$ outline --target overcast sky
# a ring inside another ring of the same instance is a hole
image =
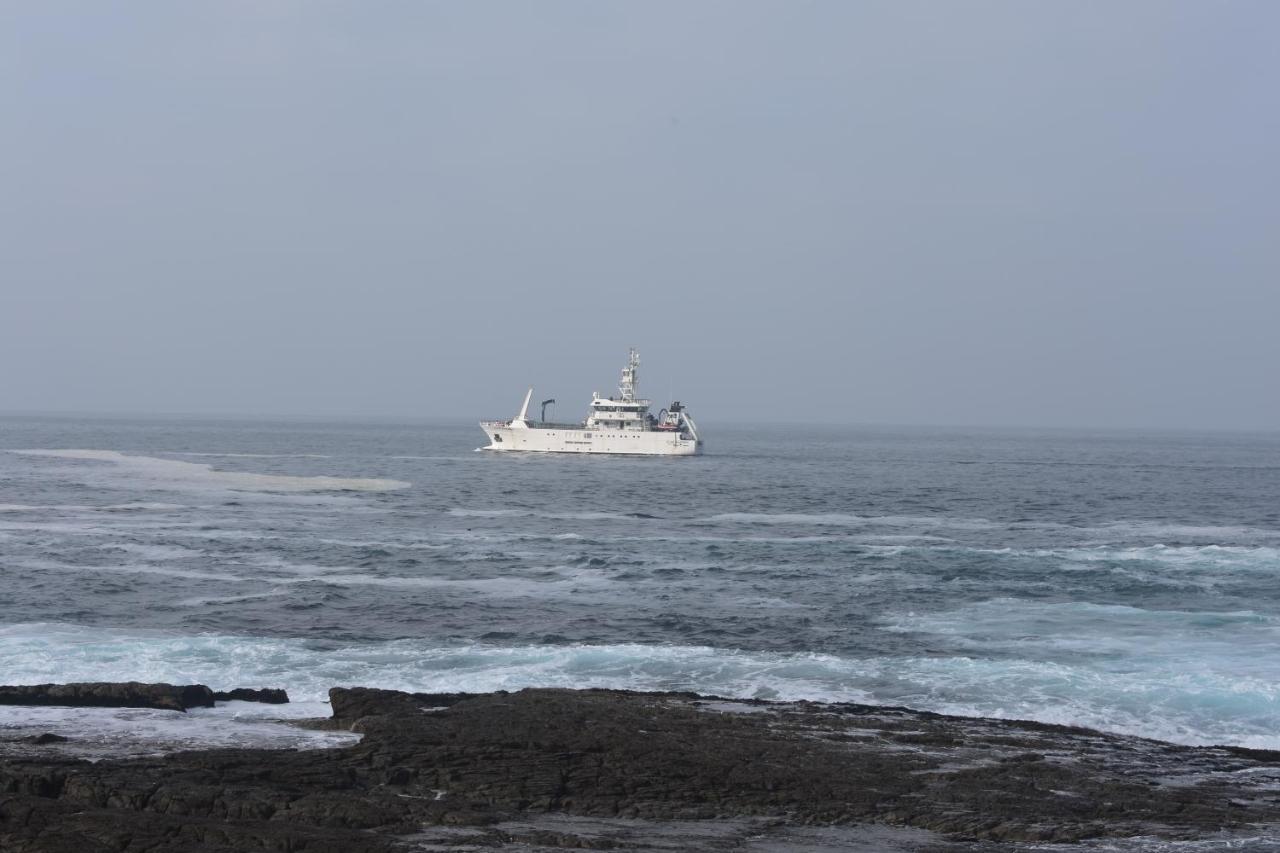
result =
[[[0,410],[475,417],[513,414],[528,383],[575,415],[594,391],[612,392],[629,345],[642,351],[640,390],[664,404],[677,395],[704,425],[743,417],[818,422],[1280,428],[1280,2],[974,2],[709,2],[82,2],[0,2]]]

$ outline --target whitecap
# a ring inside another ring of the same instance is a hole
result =
[[[17,567],[40,571],[53,571],[69,573],[153,575],[166,576],[194,580],[204,580],[239,583],[251,579],[228,574],[145,564],[111,565],[78,565],[38,560],[13,564]]]

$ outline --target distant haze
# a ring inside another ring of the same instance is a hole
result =
[[[580,414],[591,391],[612,392],[630,344],[642,351],[640,390],[664,405],[674,393],[705,427],[748,416],[772,421],[1280,428],[1280,2],[742,2],[61,2],[0,3],[0,410],[475,417],[513,414],[527,385],[559,400],[558,417]]]

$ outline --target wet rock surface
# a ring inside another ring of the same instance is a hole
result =
[[[217,701],[244,701],[271,704],[287,704],[289,699],[286,691],[282,689],[270,688],[253,689],[247,688],[236,688],[230,691],[216,691],[212,693],[213,699]]]
[[[180,711],[198,707],[214,707],[215,697],[212,691],[204,685],[174,685],[159,683],[126,682],[122,683],[83,683],[0,686],[0,705],[56,706],[75,707],[130,707]]]
[[[1280,755],[1234,748],[1194,748],[1044,724],[950,717],[884,707],[718,700],[691,695],[539,689],[507,694],[411,694],[353,687],[331,691],[334,719],[314,724],[360,731],[364,738],[352,747],[308,751],[223,749],[96,763],[32,752],[0,761],[0,850],[16,853],[277,850],[357,853],[407,850],[566,849],[794,851],[805,850],[1000,851],[1034,843],[1088,847],[1104,839],[1147,838],[1155,846],[1166,840],[1273,836],[1280,819]]]

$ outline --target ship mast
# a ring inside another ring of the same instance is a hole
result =
[[[630,348],[628,364],[622,371],[619,391],[622,402],[635,402],[635,386],[637,378],[637,370],[640,362],[638,354],[634,348]]]

